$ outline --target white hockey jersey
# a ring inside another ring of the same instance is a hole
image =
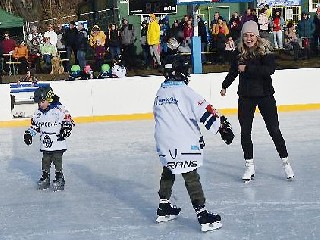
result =
[[[32,136],[35,136],[38,132],[40,135],[40,151],[52,151],[63,150],[63,151],[67,149],[66,142],[65,138],[61,138],[59,135],[61,127],[63,121],[72,121],[71,117],[69,113],[64,106],[59,103],[55,104],[54,103],[49,105],[49,110],[44,111],[40,109],[37,110],[31,120],[31,125],[29,129]]]
[[[189,87],[183,81],[165,81],[161,86],[156,95],[153,111],[155,120],[155,136],[157,151],[159,155],[162,165],[167,167],[175,174],[184,173],[189,172],[199,167],[203,164],[203,143],[202,136],[199,125],[200,122],[204,124],[206,128],[216,134],[220,126],[220,120],[215,109],[202,97]]]

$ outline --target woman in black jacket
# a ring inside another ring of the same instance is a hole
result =
[[[253,145],[251,137],[252,126],[255,110],[257,105],[265,122],[268,131],[282,160],[283,166],[287,179],[292,179],[294,175],[293,171],[288,161],[288,154],[284,139],[279,128],[278,114],[277,112],[276,101],[273,95],[274,91],[271,75],[275,72],[276,66],[273,54],[271,52],[272,47],[269,41],[259,36],[258,26],[256,22],[252,21],[245,22],[241,32],[241,36],[238,48],[231,63],[229,72],[222,84],[221,96],[225,96],[226,90],[232,83],[239,74],[238,98],[238,118],[241,129],[241,143],[244,155],[246,169],[242,178],[245,182],[252,180],[255,174],[253,156]]]

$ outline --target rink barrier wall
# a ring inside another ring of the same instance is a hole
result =
[[[155,76],[143,77],[138,76],[119,79],[101,79],[78,81],[55,81],[49,82],[54,91],[60,98],[62,103],[68,108],[76,123],[82,123],[108,121],[119,121],[134,120],[153,119],[152,111],[154,98],[160,85],[164,80],[162,76]],[[320,69],[306,69],[297,69],[277,70],[273,76],[273,85],[276,91],[275,96],[279,111],[291,111],[320,110],[320,81],[317,76],[320,76]],[[237,114],[237,102],[238,98],[237,93],[238,79],[227,89],[227,93],[225,97],[220,96],[221,84],[227,73],[212,73],[208,74],[199,74],[191,76],[189,85],[222,113],[226,115]],[[13,119],[11,111],[10,84],[0,84],[0,127],[5,127],[28,126],[30,123],[30,119]]]

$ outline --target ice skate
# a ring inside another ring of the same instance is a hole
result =
[[[64,190],[65,182],[64,177],[62,172],[56,172],[56,179],[54,180],[53,181],[52,185],[53,191],[60,191]]]
[[[157,214],[158,216],[156,220],[157,223],[163,222],[167,222],[176,218],[179,214],[181,210],[181,208],[175,207],[177,206],[171,204],[168,199],[161,199],[157,210]]]
[[[50,174],[48,172],[44,171],[43,171],[42,175],[38,182],[37,183],[38,189],[40,190],[44,190],[50,187]]]
[[[246,166],[245,172],[242,177],[242,180],[246,183],[247,183],[254,179],[255,172],[253,159],[249,159],[244,161],[246,162],[245,164],[245,168]]]
[[[290,164],[288,160],[288,158],[282,158],[283,163],[283,167],[287,180],[293,180],[294,176],[294,173]]]
[[[204,232],[220,229],[222,226],[221,219],[220,215],[209,212],[205,207],[206,206],[197,206],[199,207],[194,207],[195,210],[197,215],[198,220],[201,226],[201,231]]]

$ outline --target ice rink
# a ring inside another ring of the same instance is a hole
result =
[[[239,127],[236,116],[228,116],[237,137],[230,146],[225,145],[218,135],[213,135],[203,129],[206,143],[204,166],[199,169],[202,183],[207,200],[207,209],[221,214],[223,227],[218,231],[202,233],[191,204],[181,176],[178,176],[174,188],[173,202],[182,208],[179,218],[171,222],[159,224],[155,223],[161,167],[155,151],[155,144],[153,136],[154,124],[153,120],[80,124],[76,126],[68,142],[68,150],[64,155],[64,173],[66,181],[65,191],[57,192],[36,190],[36,183],[41,174],[41,154],[39,150],[39,141],[37,136],[32,146],[26,146],[23,141],[24,128],[0,128],[0,240],[16,240],[20,239],[33,240],[78,240],[153,239],[176,240],[180,239],[249,240],[320,240],[320,111],[279,113],[280,127],[285,138],[292,166],[296,176],[294,181],[288,182],[285,178],[280,160],[259,113],[254,119],[253,136],[256,166],[256,179],[246,185],[240,180],[244,170],[244,163],[240,144]],[[50,175],[54,176],[53,167]]]

